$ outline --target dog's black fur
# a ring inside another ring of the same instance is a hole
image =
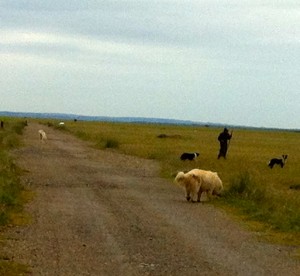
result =
[[[180,158],[180,159],[184,161],[185,160],[189,160],[191,161],[196,159],[199,155],[200,154],[196,152],[194,153],[183,153]]]
[[[288,155],[282,155],[282,158],[274,158],[270,160],[268,166],[272,169],[274,165],[280,165],[281,167],[282,168],[283,168],[285,164],[288,157]]]

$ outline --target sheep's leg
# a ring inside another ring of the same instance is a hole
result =
[[[197,202],[194,200],[194,198],[195,195],[193,191],[191,194],[191,202],[193,203]]]
[[[186,191],[186,197],[187,201],[190,201],[191,200],[190,191],[188,188]]]
[[[200,189],[197,196],[197,202],[202,202],[200,201],[202,192]]]

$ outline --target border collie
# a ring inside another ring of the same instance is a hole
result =
[[[189,160],[191,161],[196,159],[199,155],[200,154],[196,152],[194,153],[183,153],[180,158],[180,159],[184,161],[185,160]]]
[[[280,165],[282,169],[287,161],[288,155],[282,155],[282,158],[274,158],[270,160],[268,166],[272,169],[274,165]]]

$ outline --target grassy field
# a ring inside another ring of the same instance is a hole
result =
[[[97,148],[116,151],[145,158],[159,161],[161,165],[161,176],[172,180],[178,171],[185,171],[195,168],[217,171],[222,179],[225,189],[224,197],[214,203],[240,216],[257,230],[275,233],[280,233],[279,239],[294,242],[299,240],[300,224],[300,151],[300,132],[284,131],[250,130],[235,129],[229,147],[227,160],[222,159],[216,160],[219,148],[217,136],[223,130],[207,127],[142,124],[111,123],[99,122],[77,122],[69,121],[62,129],[70,132],[83,140],[92,141]],[[289,154],[288,161],[283,169],[277,166],[271,169],[266,165],[271,157],[279,157],[283,154]],[[197,152],[201,153],[196,161],[181,161],[179,158],[182,152]],[[57,127],[57,122],[53,121],[49,123]]]

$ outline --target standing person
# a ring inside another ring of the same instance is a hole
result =
[[[226,160],[226,156],[228,147],[228,143],[227,143],[232,137],[232,131],[230,135],[229,132],[227,128],[224,128],[223,132],[219,134],[218,139],[218,140],[220,143],[220,148],[218,156],[218,160],[220,157],[224,157]]]

